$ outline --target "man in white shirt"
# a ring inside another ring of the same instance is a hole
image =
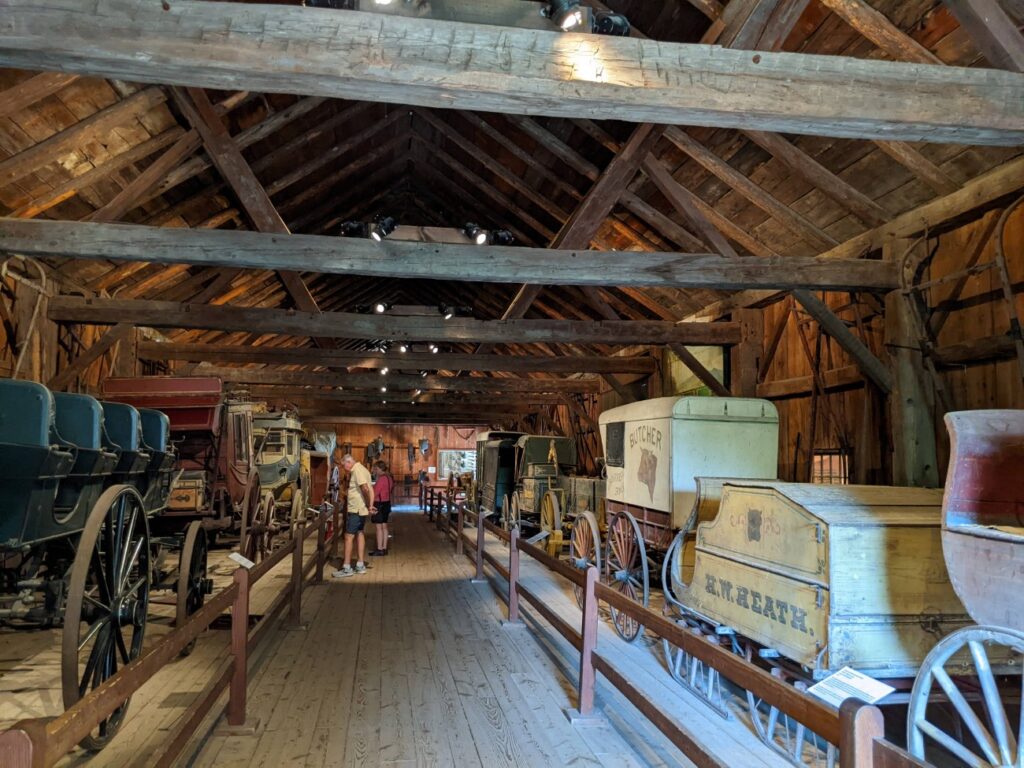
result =
[[[366,572],[365,559],[365,542],[364,529],[366,521],[375,510],[372,478],[369,470],[348,453],[342,459],[342,465],[349,474],[347,497],[347,512],[345,524],[343,567],[333,573],[333,578],[342,578]],[[350,566],[354,538],[357,542],[358,559],[354,569]]]

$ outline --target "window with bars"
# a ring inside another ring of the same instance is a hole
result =
[[[811,482],[819,484],[849,484],[849,452],[839,449],[815,449],[812,464]]]

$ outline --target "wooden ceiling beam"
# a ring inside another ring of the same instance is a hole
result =
[[[808,288],[822,290],[890,290],[897,285],[893,266],[859,260],[857,251],[838,261],[836,250],[852,247],[846,243],[823,257],[789,257],[777,259],[725,259],[713,254],[644,253],[626,260],[619,251],[583,251],[497,246],[455,245],[303,235],[284,236],[239,230],[203,230],[0,218],[0,249],[25,255],[133,261],[142,253],[150,262],[281,270],[297,264],[314,273],[429,280],[441,275],[456,281],[485,282],[518,282],[525,279],[538,285],[597,285],[742,290],[748,288]]]
[[[995,67],[1024,73],[1024,37],[1019,30],[1018,25],[1000,5],[999,0],[945,0],[945,4],[972,39],[986,60]]]
[[[944,65],[942,61],[930,51],[897,27],[883,14],[864,0],[819,0],[822,4],[895,60],[925,64]]]
[[[253,332],[300,336],[320,335],[334,338],[405,341],[519,343],[597,342],[622,345],[676,342],[692,345],[718,345],[735,343],[738,339],[738,327],[734,324],[713,323],[677,324],[655,321],[588,322],[548,320],[485,321],[465,318],[410,318],[344,313],[306,313],[289,310],[227,306],[192,305],[138,300],[90,299],[59,295],[49,302],[48,315],[53,321],[101,324],[126,322],[149,327]]]
[[[215,376],[225,382],[267,385],[342,387],[346,390],[364,390],[377,391],[384,395],[383,387],[408,392],[418,389],[423,391],[533,393],[598,393],[600,383],[595,379],[490,377],[472,376],[407,375],[394,373],[383,376],[378,373],[351,373],[284,371],[265,368],[200,366],[196,370],[207,376]]]
[[[149,87],[111,105],[33,145],[5,159],[0,162],[0,186],[6,186],[53,162],[59,157],[77,149],[85,143],[102,138],[114,128],[143,115],[166,101],[166,94],[161,87]]]
[[[531,372],[568,374],[573,373],[626,373],[649,374],[655,371],[655,360],[650,357],[503,355],[399,352],[395,349],[389,353],[322,350],[306,347],[277,348],[260,345],[183,344],[141,341],[138,352],[140,358],[154,360],[185,360],[195,362],[257,363],[279,365],[309,365],[377,369],[388,367],[395,370],[460,370],[486,372],[503,371],[521,373]]]
[[[77,75],[60,72],[45,72],[30,77],[0,92],[0,118],[7,117],[26,108],[59,91],[77,79]]]
[[[114,0],[98,5],[88,0],[8,0],[4,10],[8,33],[0,42],[0,64],[31,69],[60,69],[137,81],[256,91],[284,92],[418,105],[533,113],[677,124],[702,125],[852,137],[1016,145],[1024,139],[1024,84],[1016,74],[955,68],[937,70],[884,61],[765,52],[755,58],[739,50],[592,35],[566,48],[564,36],[539,31],[280,5],[241,7],[236,4],[182,0],[166,10],[145,0]],[[463,56],[464,50],[505,52],[500,56]],[[169,55],[140,57],[138,50],[167,50]],[[61,40],[59,55],[52,46],[55,35]],[[224,44],[224,29],[231,29],[230,44]]]

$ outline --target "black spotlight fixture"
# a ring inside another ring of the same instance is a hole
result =
[[[602,11],[595,14],[593,25],[593,32],[597,34],[612,36],[629,36],[631,29],[630,23],[626,17],[622,14],[608,11]]]
[[[510,246],[514,243],[515,239],[511,232],[505,229],[500,229],[498,230],[493,230],[490,234],[490,241],[492,245],[505,246]]]
[[[475,223],[467,223],[463,225],[462,232],[469,240],[478,245],[485,245],[488,240],[488,233]]]
[[[378,218],[373,229],[369,234],[375,241],[379,242],[386,238],[393,233],[397,225],[396,219],[390,216],[383,216]]]
[[[366,238],[368,231],[368,226],[366,222],[358,221],[347,221],[340,224],[339,234],[343,237],[359,237]]]
[[[378,314],[382,314],[386,312],[390,307],[390,305],[384,302],[376,302],[373,306],[374,313]]]
[[[455,317],[456,311],[455,307],[446,304],[442,304],[439,308],[440,313],[446,321]]]
[[[584,16],[580,4],[579,0],[555,0],[551,2],[546,10],[546,14],[558,27],[564,31],[571,31],[582,25]]]

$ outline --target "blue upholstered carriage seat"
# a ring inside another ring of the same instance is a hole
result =
[[[102,492],[118,459],[118,453],[104,447],[104,412],[98,400],[87,395],[67,393],[53,393],[56,411],[55,426],[60,439],[74,445],[77,449],[75,462],[69,474],[61,483],[56,499],[56,513],[63,523],[70,525],[83,526],[96,501]]]
[[[42,385],[34,382],[8,379],[1,379],[0,384],[0,443],[47,449],[52,443],[52,430],[54,422],[54,400],[49,390]]]
[[[149,463],[150,457],[143,442],[141,417],[138,409],[126,404],[103,401],[101,404],[104,415],[105,447],[121,452],[120,459],[114,471],[116,475],[121,476],[119,482],[123,481],[126,475],[134,475],[143,471]]]
[[[0,546],[27,544],[62,533],[60,526],[55,526],[52,514],[59,482],[68,474],[76,457],[76,450],[60,439],[55,426],[55,401],[49,389],[37,383],[3,378],[0,382]]]
[[[139,408],[139,412],[142,425],[143,440],[148,449],[153,451],[168,452],[170,448],[170,427],[169,418],[164,412],[146,408]]]
[[[98,450],[102,449],[103,411],[98,400],[87,395],[64,393],[53,393],[55,408],[55,421],[57,432],[64,440],[86,450]]]

